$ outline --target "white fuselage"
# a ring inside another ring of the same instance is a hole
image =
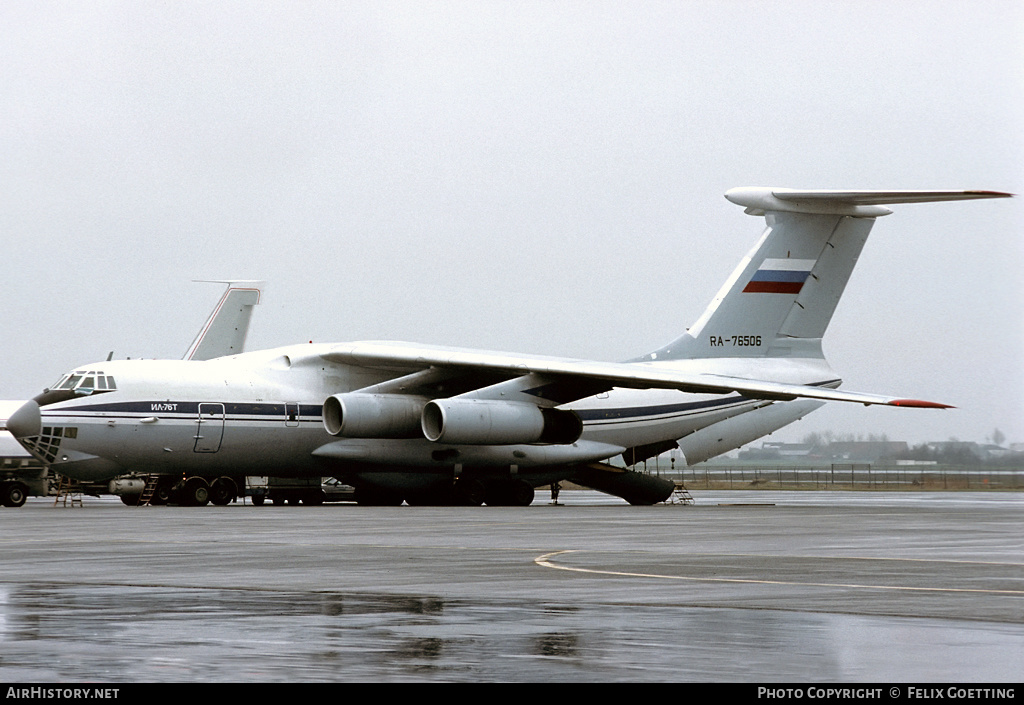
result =
[[[87,366],[116,381],[116,388],[41,405],[42,434],[32,449],[63,474],[83,480],[101,480],[131,472],[214,476],[225,475],[321,476],[347,465],[418,468],[452,465],[533,467],[590,462],[609,458],[630,447],[682,438],[704,427],[770,404],[738,395],[689,394],[673,390],[615,389],[565,405],[583,420],[583,434],[575,443],[455,446],[421,438],[401,439],[338,438],[326,433],[321,406],[329,395],[361,389],[392,379],[395,373],[326,361],[321,355],[329,346],[299,345],[203,361],[153,360],[108,361]],[[775,360],[757,373],[788,382],[818,382],[828,378],[827,366]],[[719,360],[722,375],[732,372],[729,360]],[[684,366],[691,361],[642,364]]]

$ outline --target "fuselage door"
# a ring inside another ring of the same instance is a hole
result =
[[[194,451],[204,453],[213,453],[218,451],[222,443],[225,419],[225,408],[223,403],[200,403],[198,410],[197,428]]]
[[[285,425],[289,427],[295,427],[299,426],[299,407],[298,403],[285,403]]]

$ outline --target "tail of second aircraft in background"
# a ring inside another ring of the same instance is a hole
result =
[[[184,360],[206,360],[236,354],[243,352],[253,308],[260,303],[262,292],[265,287],[265,281],[245,280],[225,280],[214,283],[226,283],[228,287],[184,356]]]
[[[762,237],[738,266],[700,318],[681,337],[638,360],[656,361],[708,358],[796,357],[801,358],[822,358],[821,341],[876,218],[892,212],[881,204],[890,204],[1003,197],[1009,194],[985,191],[805,191],[765,188],[730,189],[725,198],[745,207],[748,214],[765,216],[768,225]]]

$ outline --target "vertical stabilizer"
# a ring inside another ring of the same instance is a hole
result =
[[[266,282],[245,280],[230,280],[217,283],[226,283],[228,287],[184,356],[185,360],[204,360],[236,354],[243,352],[253,308],[259,304]]]
[[[753,357],[794,354],[821,357],[820,342],[875,219],[823,214],[769,212],[765,214],[768,227],[757,244],[743,260],[699,319],[678,339],[656,353],[658,360],[715,357]]]
[[[822,357],[821,342],[876,218],[891,213],[886,204],[1006,197],[1011,194],[987,191],[804,191],[764,188],[731,189],[725,196],[731,201],[746,207],[747,214],[764,216],[768,225],[760,240],[742,261],[695,324],[676,340],[641,359],[658,360],[728,357]]]

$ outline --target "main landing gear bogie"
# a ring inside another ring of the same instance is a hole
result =
[[[535,498],[535,491],[532,485],[522,480],[509,480],[488,485],[485,501],[488,506],[522,507],[529,506]]]
[[[121,501],[130,507],[145,504],[159,506],[171,504],[181,506],[204,506],[208,504],[219,506],[225,506],[238,499],[239,485],[235,478],[224,476],[211,480],[198,476],[193,476],[176,480],[170,476],[162,476],[155,480],[155,487],[149,484],[143,491],[121,494]]]
[[[232,477],[223,476],[210,481],[198,476],[188,478],[172,487],[169,495],[170,501],[186,506],[204,506],[209,503],[218,506],[226,506],[237,498],[239,489],[236,481]]]
[[[395,488],[357,487],[353,498],[358,504],[366,506],[398,506],[404,503],[414,506],[481,506],[520,507],[529,506],[535,498],[535,488],[527,481],[520,479],[477,478],[465,476],[450,484],[412,491]],[[124,494],[120,497],[126,505],[137,506],[141,504],[191,506],[226,506],[237,499],[240,487],[238,479],[226,476],[210,480],[200,476],[180,477],[164,476],[141,493]],[[261,505],[265,503],[316,506],[324,503],[324,494],[320,487],[312,488],[276,488],[252,496],[253,505]]]

